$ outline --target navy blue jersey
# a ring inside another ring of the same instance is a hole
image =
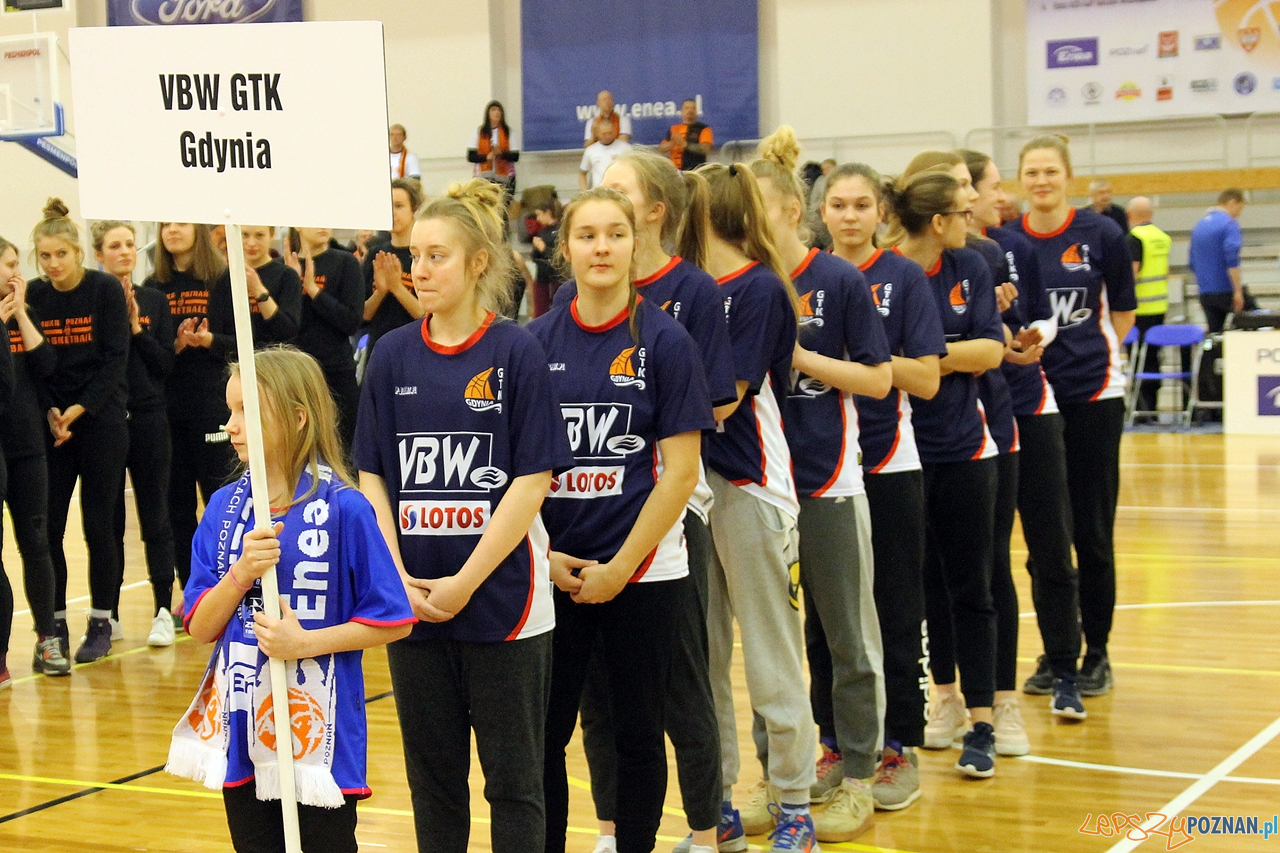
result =
[[[1043,366],[1059,402],[1081,402],[1120,397],[1124,395],[1125,381],[1120,362],[1120,345],[1111,322],[1111,311],[1136,311],[1135,284],[1131,260],[1121,231],[1115,223],[1090,209],[1069,211],[1066,221],[1055,232],[1044,234],[1031,230],[1026,216],[1007,227],[1029,238],[1035,249],[1040,275],[1047,291],[1052,312],[1058,323],[1058,335],[1042,355]]]
[[[717,280],[729,326],[736,381],[747,382],[747,391],[737,410],[705,441],[706,465],[727,480],[779,508],[794,519],[799,513],[792,471],[792,460],[783,429],[779,397],[790,387],[791,362],[797,335],[796,316],[787,290],[780,279],[768,268],[755,262]]]
[[[925,273],[919,265],[895,252],[878,249],[859,269],[864,275],[877,310],[882,319],[890,355],[908,358],[947,354],[942,324],[935,309]],[[862,396],[856,397],[864,471],[869,474],[919,470],[920,464],[912,420],[912,403],[907,393],[895,388],[882,400]]]
[[[951,373],[942,376],[937,394],[931,400],[913,399],[917,443],[922,461],[928,463],[947,463],[994,456],[997,450],[990,438],[978,397],[978,380],[972,373]],[[969,249],[945,249],[937,263],[927,274],[934,301],[933,310],[940,316],[947,343],[983,339],[995,340],[1003,345],[1004,335],[988,266],[979,253]]]
[[[698,267],[675,255],[659,271],[634,282],[643,298],[659,306],[685,327],[699,349],[713,405],[718,406],[729,404],[737,400],[733,359],[721,296],[712,277]],[[567,307],[577,295],[576,281],[569,280],[558,288],[553,298],[553,307]]]
[[[851,395],[802,373],[796,373],[784,405],[784,425],[788,446],[795,449],[793,461],[797,493],[803,497],[842,497],[865,493],[862,476],[858,413]],[[792,275],[801,302],[799,344],[806,349],[831,358],[871,365],[880,365],[891,360],[882,322],[861,271],[835,255],[813,248]]]
[[[1004,252],[1008,278],[1018,289],[1019,297],[1004,315],[1005,323],[1016,333],[1036,321],[1049,319],[1052,315],[1049,299],[1042,282],[1033,247],[1029,240],[1021,234],[1002,228],[988,228],[983,232],[998,244]],[[1058,411],[1051,386],[1040,363],[1020,365],[1005,361],[1000,368],[1009,386],[1015,416],[1020,417],[1032,415],[1054,413]]]
[[[364,379],[354,449],[357,468],[384,478],[396,520],[400,551],[406,571],[413,577],[434,578],[454,575],[471,555],[513,478],[544,472],[566,470],[573,464],[542,347],[529,332],[491,314],[470,339],[454,347],[431,341],[427,317],[386,333],[373,353]],[[523,541],[494,570],[459,614],[445,623],[418,623],[409,640],[447,637],[474,643],[518,639],[550,631],[554,624],[546,531],[538,518]]]
[[[990,435],[1000,455],[1018,450],[1018,436],[1011,395],[1006,379],[1000,370],[990,370],[978,375],[978,395]],[[994,240],[970,237],[966,246],[982,255],[992,278],[993,288],[1005,282],[1013,282],[1008,261],[1004,252]],[[1001,314],[1002,320],[1006,324],[1016,320],[1019,299],[1015,298],[1009,308]]]
[[[568,306],[556,307],[527,326],[543,345],[576,466],[554,478],[542,512],[553,550],[604,563],[613,558],[624,543],[661,474],[660,441],[678,434],[715,428],[712,407],[698,351],[688,332],[647,298],[636,305],[636,340],[626,309],[604,325],[589,326],[579,318],[576,299]],[[689,574],[682,523],[677,523],[636,570],[631,582],[672,580]]]

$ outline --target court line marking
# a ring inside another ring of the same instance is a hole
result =
[[[1197,507],[1167,506],[1155,505],[1117,505],[1117,512],[1150,512],[1171,513],[1175,512],[1186,513],[1236,513],[1240,514],[1261,513],[1280,513],[1280,509],[1269,507],[1217,507],[1213,506]]]
[[[1280,599],[1275,600],[1230,600],[1208,601],[1163,602],[1122,604],[1115,605],[1114,610],[1118,611],[1181,608],[1212,607],[1257,606],[1280,606]],[[1019,612],[1019,618],[1024,619],[1036,616],[1036,611]]]
[[[1167,665],[1117,662],[1111,662],[1112,668],[1121,668],[1160,671],[1253,676],[1280,677],[1280,671],[1191,666],[1181,665]],[[1019,657],[1017,662],[1024,663],[1038,663],[1038,659]]]
[[[129,590],[141,586],[150,586],[150,580],[144,580],[121,586],[121,591]],[[90,600],[91,595],[84,595],[67,601],[67,604],[79,603]],[[13,616],[27,615],[31,612],[29,609],[19,610],[14,612]]]
[[[123,777],[113,782],[96,785],[83,790],[5,815],[0,817],[1,824],[51,808],[89,795],[111,787],[125,787],[123,783],[153,774],[163,769],[163,765]],[[67,783],[80,787],[90,783],[73,782],[69,780],[62,780]],[[0,778],[8,778],[8,774],[0,774]]]
[[[1137,775],[1198,780],[1204,778],[1204,774],[1159,770],[1084,762],[1033,755],[1023,755],[1018,760],[1034,763],[1090,770]],[[1252,777],[1225,776],[1220,781],[1247,784],[1256,784],[1280,786],[1280,779]]]
[[[152,647],[145,644],[119,653],[113,651],[112,653],[95,661],[85,663],[73,664],[73,671],[92,666],[113,660],[147,651],[163,654],[164,650],[173,647]],[[37,673],[12,679],[11,685],[15,686],[24,683],[42,679],[47,680],[60,681],[62,677],[52,677]],[[184,633],[175,637],[174,644],[191,641],[190,636]]]
[[[1206,793],[1235,769],[1280,735],[1280,717],[1268,726],[1176,797],[1162,807],[1141,825],[1142,830],[1154,829],[1166,820],[1175,817]],[[1126,853],[1135,849],[1151,836],[1143,831],[1141,839],[1135,841],[1127,837],[1109,849],[1108,853]]]

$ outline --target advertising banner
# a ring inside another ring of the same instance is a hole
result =
[[[1280,4],[1247,0],[1027,0],[1027,78],[1028,124],[1055,125],[1165,118],[1185,115],[1230,114],[1280,110],[1280,26],[1276,22]]]
[[[612,93],[616,111],[630,118],[633,143],[657,144],[673,124],[680,123],[680,106],[686,98],[699,103],[699,120],[711,126],[716,142],[758,137],[758,0],[708,0],[696,4],[681,0],[649,0],[639,3],[610,0],[523,0],[521,7],[522,31],[523,147],[528,150],[574,149],[582,147],[585,127],[595,115],[597,94],[604,89]]]
[[[271,22],[299,22],[303,20],[302,0],[107,0],[108,26],[137,26]]]

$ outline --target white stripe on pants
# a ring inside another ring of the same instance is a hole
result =
[[[769,743],[769,775],[785,803],[808,803],[810,786],[814,783],[817,737],[804,679],[803,638],[800,615],[792,603],[790,566],[796,551],[796,521],[773,505],[733,485],[713,471],[706,472],[716,500],[709,521],[714,545],[710,562],[708,628],[711,680],[721,738],[723,783],[727,800],[740,772],[740,757],[730,674],[733,646],[733,620],[739,623],[748,691],[753,709],[765,719]]]

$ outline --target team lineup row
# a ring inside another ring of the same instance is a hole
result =
[[[1113,531],[1123,407],[1118,351],[1136,308],[1132,267],[1118,226],[1066,202],[1071,160],[1064,139],[1043,136],[1025,146],[1018,171],[1032,208],[1021,221],[999,229],[1000,174],[977,152],[924,152],[893,182],[856,163],[830,174],[819,206],[834,250],[809,248],[794,134],[781,127],[749,166],[712,164],[682,175],[663,157],[630,151],[563,211],[557,251],[572,273],[550,312],[523,328],[500,317],[511,278],[499,188],[478,179],[424,203],[411,183],[395,182],[392,243],[359,264],[319,231],[302,231],[302,256],[269,257],[270,229],[244,229],[255,346],[292,342],[315,360],[278,350],[259,354],[272,497],[282,528],[226,536],[249,517],[243,480],[219,491],[245,442],[237,376],[225,379],[234,337],[227,276],[205,226],[162,223],[152,285],[134,288],[83,267],[63,209],[36,227],[34,247],[46,281],[8,281],[16,389],[30,388],[28,455],[49,456],[48,546],[63,566],[48,608],[31,607],[41,644],[66,649],[63,479],[81,477],[94,604],[82,657],[108,651],[120,576],[115,508],[127,451],[162,625],[167,623],[175,563],[191,636],[219,643],[193,711],[232,707],[218,762],[174,744],[170,767],[224,789],[236,849],[259,849],[231,814],[251,781],[272,792],[247,700],[224,677],[235,660],[299,659],[299,682],[318,683],[314,704],[337,721],[334,748],[299,770],[321,780],[302,801],[305,850],[354,850],[355,799],[366,795],[357,649],[393,640],[389,653],[420,850],[466,850],[470,728],[485,772],[494,850],[564,849],[568,804],[565,750],[580,713],[600,831],[597,850],[653,850],[667,784],[664,731],[672,737],[690,836],[677,850],[746,850],[746,835],[770,832],[774,850],[817,850],[817,840],[849,841],[871,825],[873,809],[904,809],[920,795],[914,748],[963,746],[956,768],[969,777],[993,776],[996,756],[1029,750],[1016,701],[1017,606],[1008,551],[1015,509],[1021,514],[1045,656],[1024,691],[1052,695],[1051,712],[1072,721],[1086,718],[1082,697],[1110,689],[1106,646],[1115,594]],[[731,803],[740,768],[729,674],[737,619],[764,777],[740,810]],[[167,418],[165,498],[149,514],[171,524],[170,553],[153,553],[132,448],[157,456],[158,431],[134,426],[149,404]],[[278,561],[287,608],[279,624],[262,613],[258,576]],[[374,340],[362,386],[356,385],[349,340],[363,318]],[[100,222],[94,244],[110,273],[114,239],[132,245],[127,225]],[[166,360],[138,341],[176,323]],[[362,498],[344,488],[348,435]],[[210,507],[195,529],[196,482]],[[16,271],[16,247],[0,244],[0,260]],[[106,508],[90,523],[90,494]]]

